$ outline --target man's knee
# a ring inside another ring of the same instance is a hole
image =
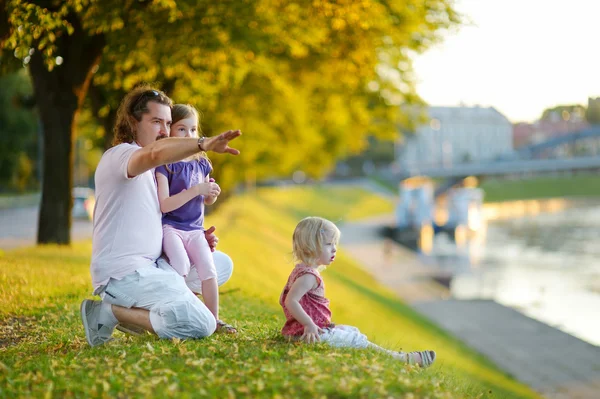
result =
[[[233,271],[233,262],[231,258],[226,254],[220,251],[215,251],[213,254],[214,263],[216,268],[218,285],[220,286],[224,284],[231,278]]]
[[[212,335],[216,329],[216,320],[212,314],[201,301],[194,297],[193,300],[179,300],[162,305],[153,310],[158,318],[158,326],[153,326],[158,336],[162,338],[202,338]]]

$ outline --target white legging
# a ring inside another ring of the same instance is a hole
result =
[[[335,325],[335,327],[326,329],[320,336],[321,341],[335,347],[364,348],[368,347],[369,342],[366,335],[362,334],[358,328],[346,325]]]
[[[334,347],[359,348],[359,349],[370,348],[386,353],[395,358],[401,358],[402,352],[397,352],[386,349],[375,344],[369,341],[366,335],[362,334],[358,328],[356,327],[345,325],[335,325],[335,327],[323,329],[325,330],[320,336],[320,341],[326,343]]]
[[[230,279],[233,272],[233,263],[231,258],[226,254],[220,251],[216,251],[212,253],[217,275],[217,281],[219,286],[223,285]],[[185,278],[185,281],[188,287],[195,293],[201,293],[202,282],[199,277],[195,269],[195,265],[191,265],[190,272]],[[162,256],[157,262],[158,267],[164,270],[176,272],[166,261]]]

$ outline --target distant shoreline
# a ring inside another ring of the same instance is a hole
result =
[[[563,211],[575,207],[600,205],[600,198],[596,197],[566,197],[562,198],[546,198],[523,200],[500,201],[484,203],[483,208],[483,212],[484,216],[487,221],[493,221],[510,219],[547,213],[554,213]]]
[[[578,198],[583,198],[589,200],[597,198],[600,203],[600,175],[593,174],[587,174],[567,175],[543,177],[536,177],[525,179],[514,180],[508,179],[496,179],[486,178],[482,179],[480,186],[484,191],[484,199],[485,203],[494,203],[510,201],[527,200],[542,200],[562,198],[572,200]]]

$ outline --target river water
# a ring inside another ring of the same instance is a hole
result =
[[[556,213],[546,213],[506,220],[486,222],[481,232],[459,247],[442,234],[435,237],[432,255],[440,267],[453,275],[449,283],[452,296],[461,299],[492,299],[507,306],[512,307],[533,318],[569,333],[595,345],[600,345],[600,203],[595,203],[562,210]]]

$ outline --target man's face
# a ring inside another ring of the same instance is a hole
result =
[[[147,103],[148,113],[143,114],[142,119],[137,125],[137,138],[136,142],[142,147],[150,144],[155,141],[169,136],[169,132],[171,123],[171,110],[169,106],[152,101],[151,101]]]

